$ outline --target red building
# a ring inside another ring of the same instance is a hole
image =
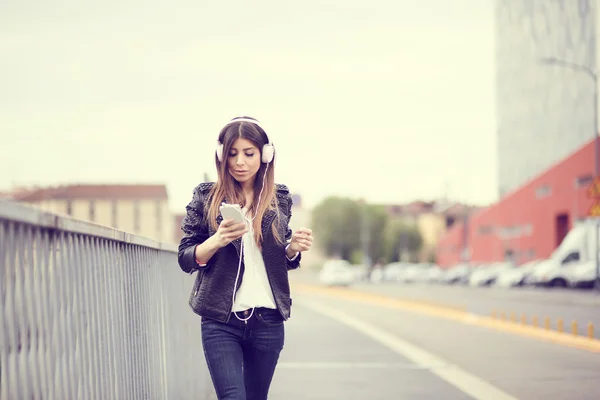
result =
[[[441,266],[448,266],[461,262],[465,247],[470,261],[474,263],[511,260],[519,264],[535,259],[547,258],[560,243],[576,221],[587,217],[593,203],[586,193],[593,180],[594,156],[594,140],[583,147],[542,174],[503,198],[497,203],[472,215],[467,224],[467,232],[463,223],[458,223],[439,240],[437,250],[437,263]]]

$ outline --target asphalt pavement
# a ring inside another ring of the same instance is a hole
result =
[[[556,329],[558,320],[562,319],[566,330],[570,330],[572,321],[577,321],[579,334],[587,334],[587,327],[590,322],[594,325],[594,336],[600,339],[600,292],[592,290],[520,287],[514,288],[484,287],[473,287],[460,285],[384,282],[380,283],[358,282],[351,285],[351,289],[369,293],[387,296],[398,299],[429,302],[443,306],[460,308],[472,313],[489,316],[496,310],[497,315],[503,312],[508,319],[513,313],[518,320],[525,314],[528,325],[532,323],[533,316],[537,317],[539,324],[542,324],[545,318],[550,318],[551,329]],[[316,285],[320,285],[316,273],[306,270],[290,276],[294,281]]]
[[[291,319],[286,324],[286,343],[272,386],[270,399],[464,399],[473,398],[489,400],[528,399],[600,399],[600,354],[450,320],[338,298],[334,295],[309,294],[296,291]],[[293,282],[303,281],[307,276],[291,274]]]
[[[298,304],[294,304],[293,316],[286,324],[286,343],[273,382],[269,398],[290,400],[343,399],[347,400],[432,399],[462,400],[471,398],[430,372],[430,368],[441,367],[437,365],[420,365],[393,351],[383,344],[339,322],[308,308],[297,299]]]
[[[530,325],[535,315],[541,325],[545,318],[550,318],[551,329],[556,329],[558,320],[562,319],[566,330],[570,328],[573,321],[577,321],[579,334],[584,333],[589,322],[595,326],[594,336],[600,339],[600,294],[591,290],[583,290],[544,288],[526,288],[471,287],[462,285],[452,286],[437,284],[406,284],[388,283],[380,284],[362,283],[352,287],[357,290],[391,296],[397,298],[417,299],[460,308],[472,313],[489,316],[495,311],[497,315],[503,312],[508,319],[513,313],[519,321],[523,314]]]

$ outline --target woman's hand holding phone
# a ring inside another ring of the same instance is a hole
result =
[[[220,224],[214,236],[220,248],[227,245],[233,241],[243,236],[249,230],[245,222],[237,222],[232,219],[224,219]]]

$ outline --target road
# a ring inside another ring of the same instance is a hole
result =
[[[444,306],[460,308],[475,314],[489,316],[495,310],[498,315],[503,311],[508,319],[513,312],[518,320],[525,314],[528,324],[532,324],[532,318],[537,316],[540,326],[546,317],[550,319],[551,329],[556,329],[557,321],[563,319],[565,330],[570,330],[572,321],[577,321],[579,334],[587,334],[587,325],[591,322],[594,326],[594,336],[600,339],[600,293],[592,290],[581,290],[550,288],[531,288],[527,287],[519,288],[473,287],[459,285],[427,284],[407,284],[386,282],[378,284],[368,283],[358,283],[351,286],[354,290],[387,296],[400,299],[429,302]],[[298,282],[318,285],[317,275],[309,271],[304,271],[292,277]]]
[[[294,305],[291,318],[286,324],[286,344],[273,382],[270,399],[328,399],[467,399],[472,398],[489,400],[536,399],[600,399],[600,353],[573,348],[457,321],[340,298],[333,292],[314,293],[294,289]],[[304,277],[298,275],[292,281],[295,288]]]

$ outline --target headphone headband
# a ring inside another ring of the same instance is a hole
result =
[[[273,161],[275,149],[269,135],[265,129],[261,125],[258,120],[250,118],[241,117],[237,117],[229,121],[225,126],[226,127],[232,123],[241,122],[246,122],[251,123],[261,128],[261,129],[265,134],[267,138],[268,143],[263,146],[262,153],[262,159],[261,159],[263,163],[269,163]],[[222,162],[223,160],[223,144],[217,139],[217,145],[216,154],[219,161]]]

